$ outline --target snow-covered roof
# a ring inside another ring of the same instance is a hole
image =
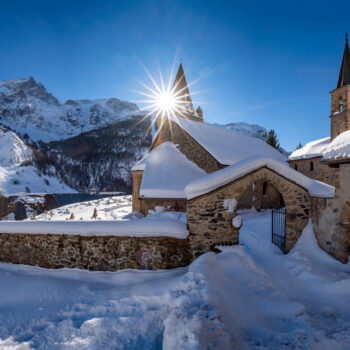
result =
[[[181,117],[172,117],[172,121],[176,123],[190,135],[216,159],[220,163],[224,165],[231,165],[251,157],[256,156],[275,159],[276,161],[285,162],[286,158],[285,156],[262,140],[248,136],[230,132],[219,127],[202,122],[197,122]]]
[[[204,170],[200,168],[194,163],[188,159],[180,152],[172,142],[164,142],[149,153],[131,169],[134,170],[143,170],[142,182],[140,190],[140,196],[148,198],[186,198],[184,191],[185,186],[190,182],[206,174]]]
[[[288,158],[288,160],[293,160],[308,159],[316,157],[321,157],[323,152],[325,149],[330,143],[330,137],[325,137],[327,138],[324,138],[307,143],[305,146],[299,149],[294,151]]]
[[[255,157],[242,161],[223,169],[206,175],[192,182],[186,186],[185,191],[188,200],[210,192],[235,180],[263,167],[266,167],[306,189],[310,194],[311,196],[332,198],[334,195],[334,187],[312,179],[291,168],[287,165],[273,159]]]
[[[349,130],[340,134],[330,142],[327,146],[323,151],[323,158],[324,160],[348,158],[350,157],[350,130]]]

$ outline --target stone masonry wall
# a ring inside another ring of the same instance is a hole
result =
[[[330,92],[331,96],[331,140],[333,140],[336,136],[345,131],[350,129],[350,86],[348,85],[338,88]],[[340,103],[342,103],[342,111],[340,111]]]
[[[163,125],[152,147],[152,150],[162,143],[166,141],[170,141],[177,145],[179,150],[190,160],[197,164],[200,167],[208,173],[211,173],[220,169],[223,167],[216,159],[197,142],[188,134],[180,127],[174,122],[170,124],[169,120],[166,120]]]
[[[56,268],[67,267],[94,270],[101,270],[114,271],[127,268],[144,269],[169,269],[188,265],[192,259],[190,252],[188,239],[179,239],[163,237],[141,238],[130,237],[100,236],[89,237],[76,235],[30,234],[0,234],[0,261],[17,264],[35,265],[47,268]]]
[[[324,182],[333,186],[334,186],[339,172],[339,169],[329,167],[327,164],[321,163],[322,157],[316,157],[314,158],[308,159],[292,160],[288,161],[290,167],[313,179]],[[311,170],[311,161],[313,165],[313,170]]]
[[[350,215],[350,164],[340,164],[339,172],[336,177],[335,184],[335,198],[326,199],[322,198],[312,198],[311,204],[312,218],[314,227],[314,231],[320,247],[339,260],[344,263],[347,263],[350,252],[350,227],[349,223]]]
[[[229,213],[224,207],[224,200],[234,198],[238,202],[245,191],[252,186],[252,184],[264,181],[272,184],[282,195],[287,209],[286,224],[286,253],[294,246],[302,231],[307,224],[310,213],[310,197],[307,191],[296,184],[284,178],[280,175],[267,168],[262,168],[234,181],[209,193],[193,199],[189,200],[187,208],[188,208],[187,217],[190,234],[189,238],[192,252],[195,257],[213,249],[215,245],[224,244],[238,244],[239,238],[239,228],[234,228],[231,223],[233,217],[235,217],[236,213]]]
[[[140,189],[142,180],[143,172],[142,170],[138,171],[132,171],[132,211],[141,211],[141,202],[139,198],[140,196]]]

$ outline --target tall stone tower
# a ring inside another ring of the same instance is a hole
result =
[[[338,81],[337,88],[330,92],[331,98],[331,140],[333,140],[336,136],[345,131],[350,130],[350,54],[348,42],[348,36],[346,33],[345,47],[340,71]]]
[[[179,100],[180,104],[180,112],[182,117],[193,120],[201,122],[203,121],[203,111],[199,106],[195,112],[194,109],[191,97],[187,83],[182,64],[181,62],[173,85],[173,91],[176,96]]]

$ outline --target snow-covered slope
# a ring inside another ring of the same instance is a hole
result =
[[[52,94],[48,93],[44,86],[31,77],[28,79],[13,79],[0,82],[0,122],[14,130],[21,135],[28,134],[30,138],[36,141],[41,140],[46,142],[54,140],[65,139],[87,131],[108,125],[113,123],[120,118],[131,114],[140,110],[135,104],[114,98],[93,100],[69,100],[62,105]]]
[[[19,165],[25,162],[31,162],[33,159],[33,153],[16,134],[12,132],[0,127],[0,166],[4,166]]]
[[[231,132],[249,136],[261,139],[265,141],[267,137],[267,131],[265,128],[255,124],[251,124],[243,122],[240,122],[236,123],[231,123],[223,125],[221,124],[213,124],[226,130]]]
[[[48,193],[59,192],[73,192],[75,191],[63,183],[53,166],[47,168],[45,174],[36,167],[33,151],[27,146],[23,142],[16,134],[11,131],[0,128],[0,193],[9,194],[23,192]]]

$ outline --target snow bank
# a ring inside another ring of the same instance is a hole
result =
[[[185,223],[178,220],[163,218],[154,219],[144,218],[144,219],[125,221],[47,221],[39,221],[35,220],[25,221],[0,221],[0,233],[19,234],[59,234],[89,236],[108,236],[143,237],[171,237],[181,239],[187,238],[188,234]]]
[[[263,167],[266,167],[306,189],[310,194],[311,196],[332,198],[334,195],[334,187],[307,177],[299,172],[280,162],[273,159],[254,157],[235,164],[223,169],[202,177],[192,182],[186,186],[185,191],[188,199],[194,198],[209,192],[227,184],[239,178]]]
[[[219,127],[202,122],[196,122],[180,117],[172,117],[172,121],[176,123],[188,133],[216,159],[222,164],[229,165],[236,163],[251,157],[256,156],[275,159],[277,161],[284,162],[286,161],[286,157],[269,145],[263,140],[248,136],[230,132]]]
[[[184,191],[185,186],[190,182],[207,173],[203,169],[199,168],[196,164],[186,158],[186,156],[181,153],[172,142],[164,142],[149,153],[139,162],[131,170],[144,170],[140,192],[140,196],[148,198],[186,198]]]
[[[339,135],[324,149],[323,154],[323,158],[324,160],[333,159],[346,158],[350,157],[350,130],[344,132]]]
[[[318,140],[307,143],[305,146],[299,149],[294,151],[289,157],[288,160],[310,159],[311,158],[317,157],[321,157],[325,149],[330,143],[330,137],[326,137]]]

